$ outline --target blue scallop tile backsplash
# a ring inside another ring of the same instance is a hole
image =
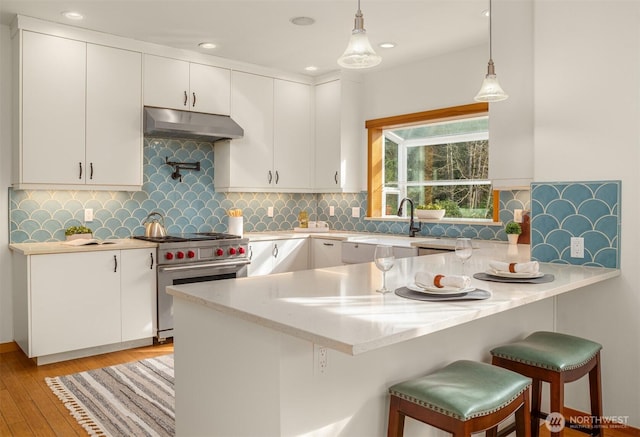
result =
[[[620,210],[621,181],[604,181],[602,182],[572,182],[532,183],[531,190],[532,218],[531,223],[531,257],[539,261],[616,268],[620,267],[620,233],[621,229]],[[570,248],[571,237],[582,237],[584,241],[584,258],[572,258]]]
[[[367,206],[367,192],[351,194],[231,193],[216,193],[213,184],[213,149],[211,143],[172,139],[144,138],[144,178],[142,192],[71,191],[10,191],[10,239],[12,243],[64,240],[64,228],[83,223],[84,208],[94,209],[94,221],[87,224],[99,239],[120,238],[143,234],[142,220],[153,210],[164,214],[169,233],[204,231],[227,232],[227,209],[242,208],[245,219],[244,232],[287,231],[298,225],[298,213],[304,209],[310,213],[310,220],[326,220],[332,229],[349,231],[406,234],[408,226],[407,220],[380,220],[364,219]],[[502,225],[446,223],[442,222],[423,222],[421,235],[451,237],[465,236],[485,240],[507,240]],[[531,210],[529,191],[501,191],[499,217],[502,222],[512,221],[514,209]],[[173,168],[165,164],[166,157],[172,161],[201,162],[201,171],[182,170],[182,182],[172,179]],[[360,207],[360,217],[352,217],[352,207]],[[274,207],[274,218],[267,217],[268,206]],[[328,216],[329,206],[334,206],[335,214],[332,218]],[[544,226],[544,220],[536,222]]]

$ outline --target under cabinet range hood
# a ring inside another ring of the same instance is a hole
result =
[[[144,107],[144,134],[151,136],[192,139],[213,142],[224,139],[235,139],[243,137],[244,130],[229,116],[184,111],[166,108]]]

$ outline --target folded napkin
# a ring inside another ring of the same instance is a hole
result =
[[[520,263],[512,263],[497,261],[490,261],[489,265],[491,269],[502,272],[519,273],[539,273],[539,265],[537,261],[526,262]]]
[[[471,284],[471,278],[467,276],[451,275],[447,276],[430,272],[418,272],[415,276],[415,284],[423,288],[427,287],[431,288],[435,287],[439,288],[448,287],[463,289],[469,288]]]

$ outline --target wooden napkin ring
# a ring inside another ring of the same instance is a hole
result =
[[[445,287],[439,282],[444,278],[444,275],[439,275],[441,274],[434,276],[434,284],[437,288],[441,288]]]
[[[517,263],[510,263],[509,266],[509,272],[512,273],[516,273],[515,267]]]

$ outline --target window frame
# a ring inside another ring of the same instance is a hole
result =
[[[489,115],[489,104],[484,102],[470,104],[407,114],[376,119],[368,120],[364,123],[368,136],[367,185],[368,200],[367,205],[367,216],[374,218],[384,218],[385,216],[382,212],[382,205],[384,165],[384,130],[407,127],[434,122],[468,118],[483,115]],[[493,198],[494,207],[493,222],[497,221],[497,215],[498,209],[496,203],[500,201],[498,194],[494,189]]]

